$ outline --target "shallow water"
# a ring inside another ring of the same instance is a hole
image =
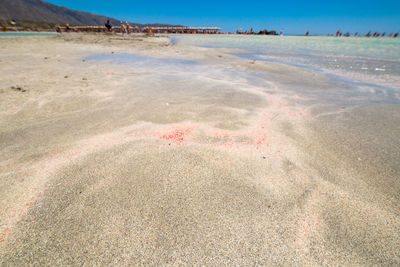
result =
[[[225,48],[241,49],[248,52],[247,56],[251,56],[253,59],[269,61],[316,69],[348,77],[391,86],[400,88],[400,38],[374,38],[352,37],[347,38],[325,37],[279,36],[251,36],[229,35],[171,35],[170,37],[173,43],[206,47]]]
[[[110,61],[114,63],[131,65],[137,67],[144,67],[148,66],[155,67],[176,66],[185,65],[194,65],[198,64],[194,61],[182,59],[168,58],[155,58],[147,57],[135,54],[121,53],[117,54],[99,54],[90,56],[85,59],[90,60]]]
[[[1,32],[0,35],[0,37],[15,37],[22,36],[20,37],[26,36],[24,37],[31,36],[52,36],[59,35],[56,33],[47,33],[29,32]]]
[[[155,58],[142,56],[134,54],[121,53],[119,54],[98,54],[87,57],[87,60],[96,61],[106,61],[116,64],[122,64],[134,68],[136,73],[149,76],[153,80],[162,80],[165,86],[170,80],[175,86],[190,84],[191,88],[201,92],[205,84],[212,84],[217,91],[220,88],[230,88],[234,90],[241,90],[260,93],[274,94],[277,93],[285,95],[290,99],[294,94],[302,97],[294,101],[301,102],[308,105],[325,103],[339,105],[382,104],[400,104],[400,92],[395,88],[384,85],[375,84],[368,82],[360,81],[335,74],[325,74],[326,81],[319,80],[319,78],[315,78],[311,81],[300,81],[294,84],[287,81],[288,77],[296,75],[295,70],[290,69],[291,73],[283,67],[281,75],[275,76],[264,72],[250,71],[245,71],[229,68],[209,65],[190,60],[171,58]],[[305,67],[312,71],[318,71],[318,69],[311,67]],[[245,55],[246,58],[252,58],[252,56]],[[304,85],[300,84],[303,82],[307,83]],[[323,84],[324,88],[320,87]]]

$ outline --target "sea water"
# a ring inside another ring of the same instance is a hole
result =
[[[58,35],[58,33],[42,32],[0,32],[0,37],[21,37],[38,36],[53,36]]]
[[[263,91],[278,87],[279,93],[290,95],[300,95],[306,99],[313,99],[315,103],[326,103],[342,105],[375,104],[400,104],[400,39],[388,38],[361,38],[307,37],[202,35],[201,35],[169,35],[170,39],[174,43],[214,48],[229,48],[234,55],[250,59],[276,62],[286,65],[296,66],[295,69],[280,68],[282,72],[292,72],[275,76],[271,74],[254,71],[244,71],[228,67],[212,66],[193,61],[173,58],[157,58],[147,57],[131,54],[103,54],[89,56],[87,60],[104,61],[130,66],[143,75],[148,75],[150,80],[170,81],[176,86],[185,86],[190,82],[192,88],[197,88],[200,92],[206,83],[216,88],[228,87],[239,90],[243,89],[250,90]],[[306,81],[308,86],[304,86],[304,81],[285,83],[285,78],[295,74],[296,68],[300,70],[303,68],[320,73],[327,77],[327,86],[318,86],[326,82],[319,80]]]
[[[170,35],[171,41],[179,44],[218,48],[229,48],[242,50],[245,53],[236,53],[236,55],[256,60],[261,60],[275,62],[313,69],[344,76],[349,78],[372,82],[382,85],[387,85],[400,88],[400,38],[390,38],[340,37],[341,38],[324,36],[318,37],[292,36],[268,36],[246,35]]]

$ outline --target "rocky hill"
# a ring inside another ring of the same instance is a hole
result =
[[[119,20],[100,15],[79,11],[69,9],[65,7],[57,6],[41,0],[0,0],[0,21],[4,21],[12,19],[18,20],[31,21],[54,23],[58,23],[62,24],[67,23],[71,25],[103,25],[107,19],[110,19],[113,25],[119,25]],[[131,25],[141,27],[145,25],[136,23],[131,23]],[[164,24],[156,24],[161,25],[167,26]]]

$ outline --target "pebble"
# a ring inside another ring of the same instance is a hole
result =
[[[16,91],[25,92],[27,91],[21,87],[17,86],[12,86],[11,89]]]

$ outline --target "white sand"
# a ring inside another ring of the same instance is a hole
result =
[[[332,90],[336,85],[319,73],[271,63],[254,62],[229,55],[226,50],[189,47],[169,44],[167,38],[132,37],[72,34],[59,37],[0,38],[0,265],[180,265],[399,265],[400,261],[399,169],[396,164],[400,137],[398,107],[368,107],[314,113],[314,108],[299,102],[306,96],[284,89],[294,87],[321,90]],[[85,60],[89,55],[132,53],[144,56],[193,60],[203,65],[187,65],[188,72],[182,72],[182,66],[167,66],[126,65],[103,61]],[[268,80],[258,81],[246,76],[245,71],[264,73]]]

